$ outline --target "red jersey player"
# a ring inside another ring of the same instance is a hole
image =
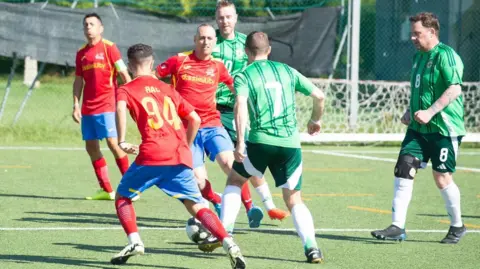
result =
[[[106,138],[108,146],[114,155],[121,173],[124,174],[128,168],[129,163],[127,155],[117,146],[117,134],[115,124],[115,90],[117,86],[117,71],[125,83],[131,80],[126,67],[115,44],[102,38],[103,28],[101,18],[95,13],[85,15],[83,22],[85,36],[88,42],[78,50],[76,57],[76,76],[73,86],[73,111],[72,116],[75,122],[81,123],[82,137],[86,144],[86,150],[90,157],[101,189],[91,197],[86,198],[90,200],[113,200],[115,196],[109,180],[107,165],[105,159],[100,151],[99,140]],[[81,110],[79,104],[83,90],[83,97]]]
[[[213,161],[216,160],[224,172],[228,175],[233,163],[233,144],[220,119],[220,114],[216,107],[216,91],[219,83],[223,83],[232,89],[233,79],[222,62],[211,57],[212,51],[216,44],[216,31],[210,24],[203,24],[198,27],[194,40],[195,44],[195,50],[187,53],[181,53],[168,59],[157,67],[156,72],[158,77],[172,76],[172,81],[176,89],[182,97],[194,106],[201,119],[201,125],[192,147],[194,173],[197,179],[203,197],[214,205],[218,215],[220,215],[221,205],[221,197],[214,192],[207,178],[207,173],[204,164],[204,153]],[[260,221],[263,215],[260,208],[251,206],[249,210],[253,209],[254,214],[248,214]],[[247,200],[251,200],[249,191]],[[249,186],[245,185],[247,190]]]
[[[218,217],[201,203],[201,195],[192,170],[192,155],[189,148],[196,136],[200,123],[200,119],[192,106],[181,98],[179,94],[169,85],[158,80],[150,74],[153,67],[153,51],[151,47],[143,44],[136,44],[128,49],[129,69],[134,75],[134,80],[120,87],[117,92],[117,116],[118,130],[121,149],[128,153],[138,153],[137,158],[122,178],[117,190],[117,194],[115,204],[118,217],[129,239],[129,245],[111,259],[112,264],[123,264],[132,256],[144,253],[144,246],[138,232],[135,213],[131,199],[150,187],[155,185],[167,194],[180,200],[189,212],[205,226],[215,237],[219,238],[222,243],[214,245],[208,242],[200,243],[199,248],[203,251],[210,251],[222,244],[229,257],[233,268],[245,268],[245,261],[239,248],[225,230]],[[126,128],[126,113],[127,107],[141,134],[142,142],[138,147],[125,142]],[[180,119],[186,121],[186,132]]]

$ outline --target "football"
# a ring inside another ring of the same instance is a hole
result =
[[[186,232],[189,239],[193,242],[197,244],[201,242],[211,235],[209,231],[202,225],[200,221],[199,221],[193,217],[189,219],[188,220],[186,226]]]

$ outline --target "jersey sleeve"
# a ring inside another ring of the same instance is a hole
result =
[[[249,90],[248,83],[244,74],[242,73],[240,73],[235,76],[234,85],[235,91],[237,95],[243,96],[248,98],[249,94]]]
[[[295,83],[295,91],[297,91],[307,96],[309,96],[316,87],[311,81],[296,70],[292,68],[291,69],[294,75]]]
[[[222,83],[226,84],[227,86],[229,85],[233,85],[234,81],[232,77],[229,73],[227,69],[223,63],[219,62],[217,62],[217,64],[219,72],[219,82]]]
[[[114,43],[110,48],[110,59],[112,63],[114,63],[115,68],[118,72],[127,70],[127,68],[121,56],[121,54],[118,48]]]
[[[451,51],[447,51],[441,54],[441,58],[439,64],[439,70],[443,79],[448,88],[450,85],[459,84],[461,85],[463,82],[462,80],[464,67],[462,61],[459,56],[455,53]]]
[[[118,88],[116,92],[116,101],[123,101],[127,102],[127,107],[129,106],[128,101],[128,90],[123,86],[119,88]]]
[[[75,66],[76,64],[75,69],[75,75],[78,76],[83,77],[83,73],[81,63],[81,53],[79,50],[76,55]]]
[[[162,77],[166,77],[175,73],[177,66],[176,67],[177,64],[178,56],[175,56],[168,58],[166,61],[161,64],[157,66],[156,70],[157,76]]]
[[[194,111],[194,107],[184,99],[181,96],[178,92],[173,89],[172,88],[172,92],[176,101],[177,105],[177,113],[180,118],[186,118],[190,113]]]

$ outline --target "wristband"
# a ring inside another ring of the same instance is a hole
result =
[[[119,146],[123,143],[127,143],[124,141],[122,141],[118,143],[118,147]]]
[[[309,121],[314,124],[320,124],[321,122],[321,120],[315,121],[314,122],[311,118]]]

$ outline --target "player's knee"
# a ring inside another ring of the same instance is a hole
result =
[[[301,192],[296,190],[291,190],[284,188],[282,191],[283,197],[285,204],[289,210],[290,212],[294,206],[298,204],[302,204],[303,202],[301,198]]]
[[[236,186],[240,188],[247,182],[247,179],[234,170],[232,169],[228,176],[227,181],[227,185],[232,185]]]
[[[415,175],[416,175],[417,171],[421,164],[421,160],[411,155],[400,155],[395,166],[395,168],[394,173],[395,177],[407,179],[414,179]]]

